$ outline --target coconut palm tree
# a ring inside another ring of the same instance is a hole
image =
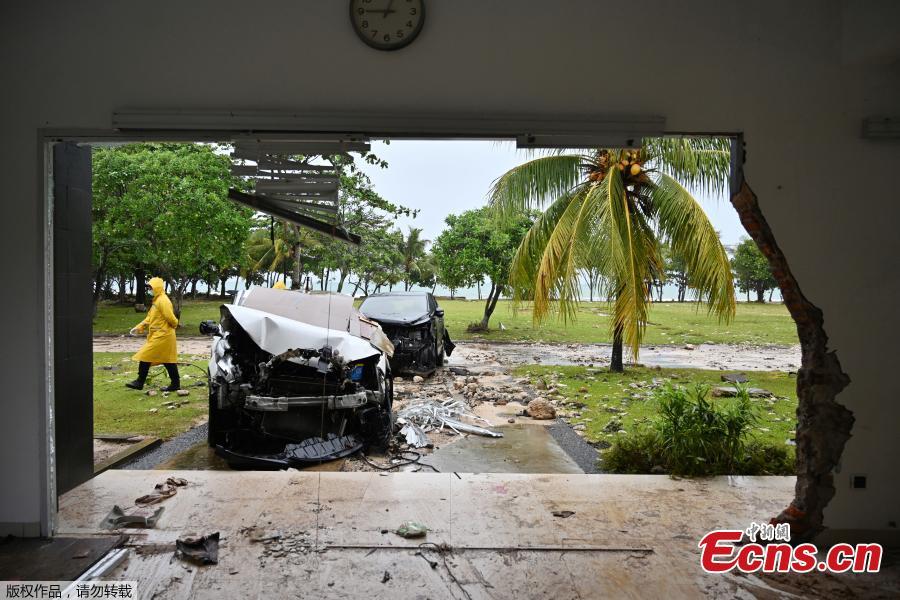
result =
[[[547,207],[518,247],[511,269],[510,282],[515,300],[533,299],[533,319],[539,323],[557,306],[564,320],[574,318],[580,291],[578,272],[587,265],[595,265],[599,255],[601,271],[609,284],[615,307],[610,322],[614,343],[611,370],[621,372],[623,343],[637,357],[644,334],[651,297],[648,282],[664,277],[665,268],[660,251],[661,243],[668,243],[673,255],[683,259],[691,286],[719,319],[730,320],[735,312],[733,281],[728,256],[706,214],[688,188],[724,192],[730,167],[729,140],[721,138],[664,138],[645,140],[639,149],[601,149],[576,153],[556,151],[538,157],[508,171],[494,182],[489,195],[490,203],[498,214],[508,217],[521,211]]]
[[[410,227],[408,235],[404,237],[399,249],[403,258],[403,272],[405,291],[408,291],[412,285],[414,276],[419,264],[424,258],[426,254],[426,246],[429,241],[422,238],[421,235],[423,230],[419,228]]]

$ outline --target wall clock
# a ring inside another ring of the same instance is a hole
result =
[[[354,29],[360,38],[371,47],[381,50],[395,50],[410,44],[419,34],[424,23],[425,11],[424,0],[350,0],[350,18]]]

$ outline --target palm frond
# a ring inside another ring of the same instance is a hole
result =
[[[675,137],[643,139],[643,150],[650,160],[652,166],[662,172],[667,173],[687,187],[713,193],[722,193],[727,188],[730,171],[730,162],[731,142],[729,138]]]
[[[579,269],[582,265],[582,248],[590,244],[595,231],[596,211],[598,204],[592,196],[596,194],[597,186],[580,188],[559,198],[538,219],[526,235],[514,258],[510,273],[510,281],[517,301],[530,297],[533,301],[533,317],[536,323],[544,320],[551,312],[556,302],[564,320],[573,319],[580,295]]]
[[[494,181],[488,195],[490,205],[498,215],[506,217],[537,208],[568,193],[579,184],[582,178],[581,167],[583,157],[576,155],[550,155],[533,159],[510,170]]]
[[[682,185],[669,175],[660,174],[656,185],[652,191],[660,231],[670,244],[672,254],[684,260],[690,287],[697,289],[701,299],[707,302],[710,312],[727,321],[735,315],[735,307],[733,275],[728,257],[717,233],[700,205]]]

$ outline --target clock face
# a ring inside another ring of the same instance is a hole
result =
[[[383,50],[394,50],[405,46],[412,42],[419,33],[424,22],[424,0],[350,0],[350,18],[356,32],[365,43],[375,48]]]

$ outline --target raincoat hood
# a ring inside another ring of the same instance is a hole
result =
[[[156,298],[163,294],[165,286],[164,281],[158,277],[154,277],[149,280],[149,285],[152,290],[154,298]]]

